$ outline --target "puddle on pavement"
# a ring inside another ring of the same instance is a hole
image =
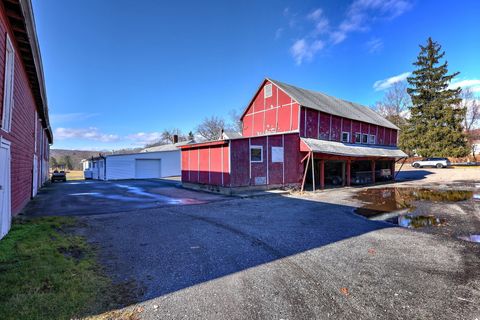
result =
[[[445,225],[446,219],[436,217],[432,215],[419,215],[415,213],[416,208],[414,205],[415,201],[444,202],[455,202],[464,201],[472,199],[477,200],[478,196],[471,191],[461,190],[437,190],[422,188],[413,188],[403,187],[401,188],[390,187],[386,188],[374,188],[362,190],[357,193],[354,198],[363,202],[363,206],[355,210],[356,213],[372,220],[381,220],[397,224],[403,227],[412,228],[418,228]]]
[[[469,235],[467,236],[462,236],[458,237],[459,239],[471,242],[480,243],[480,235]]]
[[[440,226],[445,225],[446,219],[436,217],[432,215],[427,216],[423,215],[399,215],[397,218],[398,225],[403,227],[410,228],[418,228],[434,226]]]

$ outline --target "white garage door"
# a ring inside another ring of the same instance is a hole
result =
[[[156,178],[161,178],[161,160],[159,159],[136,159],[135,162],[135,177],[139,179]]]

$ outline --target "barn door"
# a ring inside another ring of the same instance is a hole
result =
[[[35,197],[38,191],[38,160],[37,155],[34,155],[33,160],[33,173],[32,192],[32,196]]]
[[[10,228],[11,224],[11,194],[10,190],[11,186],[10,181],[11,181],[10,168],[10,143],[0,137],[0,239],[4,237],[8,232]]]

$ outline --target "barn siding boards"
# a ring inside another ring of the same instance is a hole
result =
[[[46,128],[37,115],[41,108],[37,105],[25,67],[24,63],[20,55],[21,51],[6,16],[4,5],[0,5],[0,122],[3,116],[3,107],[5,70],[6,38],[8,34],[15,51],[14,60],[13,104],[11,115],[12,119],[10,132],[6,132],[0,129],[0,136],[11,143],[10,147],[11,163],[11,174],[10,178],[11,186],[11,215],[17,215],[32,197],[33,167],[34,155],[37,155],[37,186],[40,187],[48,178],[49,141],[45,132]]]
[[[329,140],[336,141],[340,141],[341,131],[341,119],[343,118],[336,116],[332,116],[331,127],[331,139]]]
[[[298,134],[290,134],[284,136],[284,161],[285,173],[284,171],[285,179],[285,184],[297,184],[301,182],[303,170],[303,165],[301,162],[302,154],[299,149],[300,143],[300,138]]]
[[[267,156],[267,148],[266,137],[255,137],[250,139],[250,147],[257,146],[261,146],[263,154],[262,157],[262,162],[250,162],[251,169],[251,174],[249,184],[252,185],[267,185],[267,164],[266,160]]]
[[[230,180],[231,178],[230,185],[233,186],[248,186],[250,181],[250,161],[249,154],[250,156],[249,145],[249,138],[244,139],[232,140],[230,143],[231,161],[232,171],[231,169]]]
[[[250,137],[262,135],[270,133],[277,133],[294,131],[298,130],[298,120],[292,118],[298,117],[299,106],[286,94],[269,81],[265,81],[262,85],[242,116],[243,126],[242,132],[244,137]],[[264,98],[264,89],[266,85],[272,85],[272,97]]]

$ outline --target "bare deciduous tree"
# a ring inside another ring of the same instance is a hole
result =
[[[213,117],[206,118],[197,126],[196,131],[198,135],[199,135],[208,141],[213,140],[217,140],[221,138],[221,133],[225,126],[225,122],[222,118],[215,116],[211,116]]]
[[[411,105],[411,100],[409,95],[407,92],[407,84],[404,80],[403,82],[395,82],[386,92],[382,100],[376,102],[373,108],[384,117],[399,127],[403,126],[406,122],[406,118],[409,106]]]
[[[471,146],[472,154],[475,158],[475,150],[474,141],[479,139],[477,132],[478,132],[478,127],[480,123],[480,104],[479,100],[475,97],[473,93],[468,87],[462,90],[461,96],[462,100],[459,107],[465,109],[464,127],[468,141],[469,146]]]
[[[234,131],[237,132],[242,133],[243,129],[243,125],[241,119],[240,120],[242,111],[235,110],[231,110],[229,114],[231,119],[231,124],[229,125],[229,129]]]
[[[161,136],[159,140],[152,143],[148,144],[145,146],[146,148],[158,146],[168,144],[170,144],[174,142],[174,135],[178,135],[178,141],[185,141],[187,140],[187,136],[186,136],[182,133],[180,129],[176,128],[172,128],[174,129],[166,129],[162,131]]]

